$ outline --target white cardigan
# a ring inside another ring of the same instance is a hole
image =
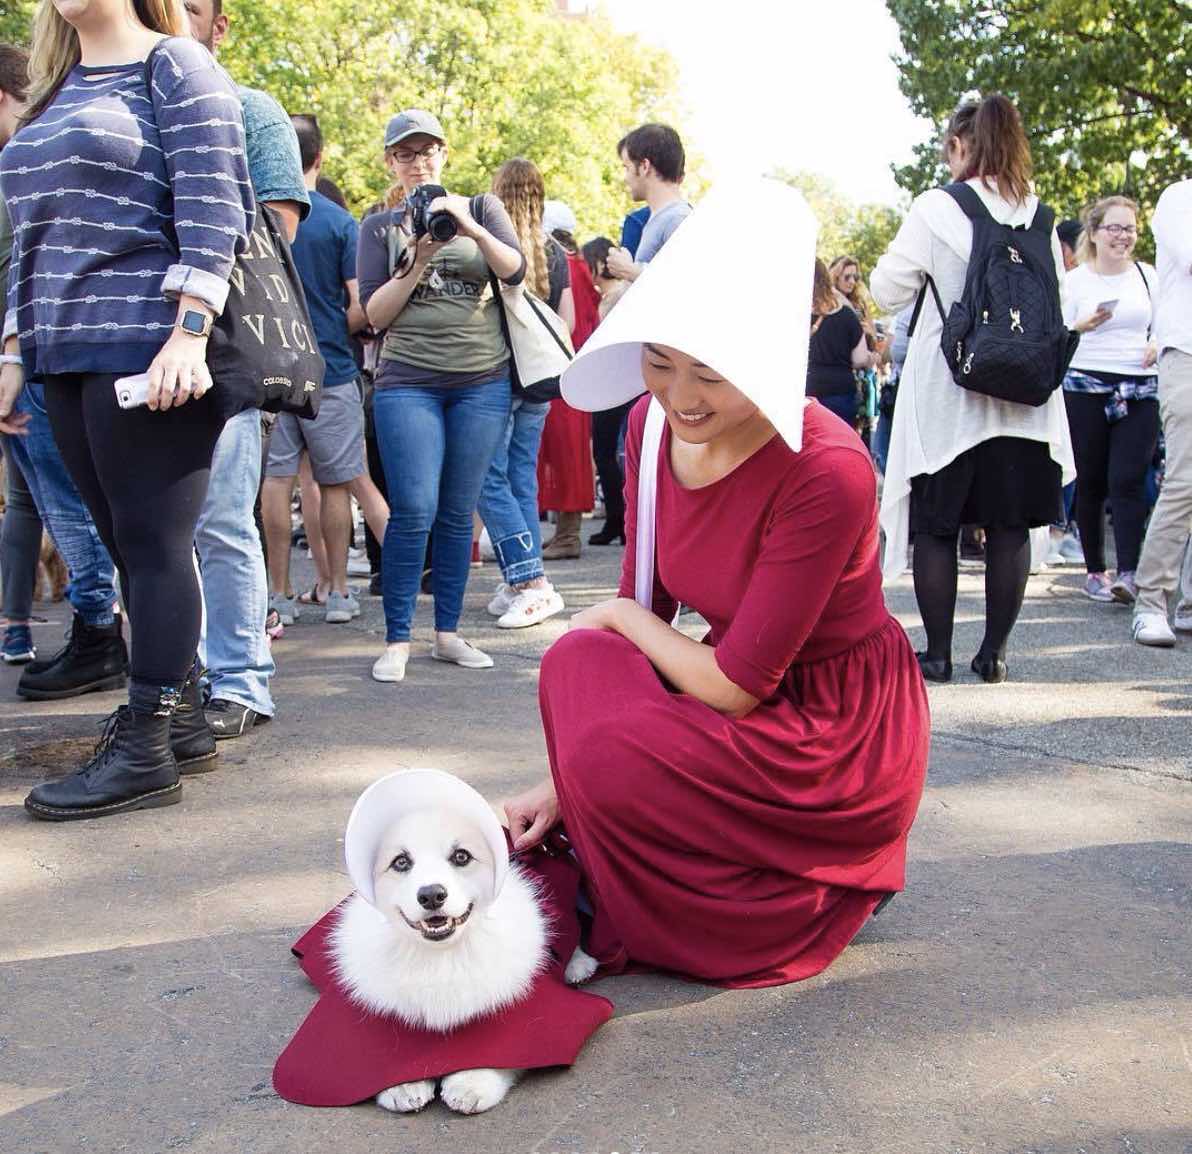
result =
[[[905,569],[909,536],[910,480],[915,475],[937,473],[961,453],[991,438],[1010,436],[1046,442],[1066,484],[1076,476],[1062,391],[1057,389],[1046,404],[1038,408],[999,400],[958,387],[939,347],[943,322],[928,290],[900,379],[883,490],[880,520],[885,535],[884,580],[895,580]],[[887,252],[880,259],[868,283],[871,295],[882,310],[895,314],[913,302],[930,273],[938,289],[945,313],[962,294],[972,242],[972,225],[958,204],[943,189],[933,189],[917,197]],[[977,178],[969,182],[998,222],[1023,226],[1032,220],[1039,201],[1033,194],[1019,204],[1008,202]],[[1064,276],[1062,250],[1053,232],[1052,250],[1061,284]]]

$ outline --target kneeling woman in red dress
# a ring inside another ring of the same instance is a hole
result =
[[[539,693],[552,778],[506,805],[516,849],[528,846],[560,820],[576,852],[595,909],[589,948],[611,972],[639,964],[731,986],[768,986],[810,977],[830,965],[886,896],[903,888],[906,841],[923,789],[930,733],[926,694],[914,651],[884,604],[879,573],[876,482],[867,451],[854,431],[818,403],[803,399],[815,225],[800,197],[787,187],[760,181],[747,193],[751,211],[785,226],[767,262],[788,272],[793,291],[708,293],[706,266],[742,213],[742,192],[711,193],[662,250],[563,376],[564,396],[576,408],[602,409],[649,390],[630,418],[626,455],[627,547],[619,596],[584,610],[543,660]],[[701,644],[672,626],[679,604],[697,610],[711,627]],[[666,414],[659,447],[642,443],[650,404]],[[639,483],[653,493],[654,521],[638,529]]]

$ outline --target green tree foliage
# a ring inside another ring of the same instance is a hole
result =
[[[380,153],[384,126],[391,114],[407,106],[424,107],[441,117],[451,149],[444,180],[455,191],[470,193],[486,188],[494,170],[507,158],[524,155],[541,167],[550,196],[568,201],[576,212],[585,235],[612,226],[628,208],[615,147],[619,136],[646,117],[666,114],[677,74],[671,58],[615,31],[604,17],[562,18],[548,0],[375,0],[366,6],[346,0],[240,0],[227,6],[233,24],[220,59],[238,81],[271,91],[289,111],[317,113],[326,143],[324,169],[359,210],[378,197],[389,184]]]
[[[1039,194],[1067,216],[1101,196],[1125,192],[1150,208],[1166,185],[1189,174],[1192,162],[1192,7],[1185,0],[889,0],[886,4],[900,27],[903,54],[898,60],[902,89],[917,113],[942,124],[963,95],[1001,90],[1018,104],[1030,139]],[[915,193],[942,181],[936,140],[919,146],[916,162],[898,171],[899,184]]]
[[[873,204],[858,205],[845,196],[833,182],[824,176],[810,172],[788,172],[780,169],[773,176],[799,190],[807,201],[818,222],[817,255],[827,263],[842,255],[851,255],[857,259],[866,278],[894,236],[903,216],[898,210],[887,205]]]
[[[28,45],[32,16],[35,6],[35,0],[5,0],[0,7],[0,43]]]
[[[324,172],[341,186],[350,204],[359,211],[378,198],[390,183],[382,162],[382,136],[387,118],[404,107],[419,106],[438,114],[449,137],[450,153],[444,180],[452,190],[470,194],[488,187],[493,171],[507,158],[526,155],[542,169],[549,196],[567,201],[577,213],[583,236],[603,231],[619,237],[619,221],[629,207],[615,146],[624,133],[647,118],[674,120],[677,68],[667,54],[617,32],[605,16],[562,17],[550,0],[374,0],[364,4],[338,0],[224,0],[232,25],[219,59],[238,82],[271,92],[290,112],[316,113],[326,141]],[[27,43],[32,2],[4,0],[0,36]]]

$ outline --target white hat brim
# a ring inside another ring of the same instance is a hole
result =
[[[492,897],[500,892],[508,871],[508,848],[503,828],[488,803],[474,788],[453,775],[437,769],[415,768],[396,772],[374,782],[357,799],[347,823],[344,852],[348,872],[358,893],[371,904],[375,905],[375,880],[376,858],[388,830],[408,813],[448,808],[481,830],[493,860]]]
[[[644,392],[640,349],[645,342],[672,347],[711,367],[755,403],[794,450],[801,448],[817,223],[802,196],[793,187],[768,179],[714,188],[675,232],[606,316],[561,377],[561,393],[568,404],[583,411],[598,411],[621,405]]]

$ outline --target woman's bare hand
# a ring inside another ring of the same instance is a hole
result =
[[[560,810],[552,779],[548,776],[543,782],[514,798],[507,800],[503,805],[508,821],[508,827],[513,838],[513,848],[515,852],[538,845],[551,828],[558,823]]]
[[[202,397],[212,386],[212,381],[206,362],[207,339],[175,330],[150,365],[148,372],[149,380],[147,406],[151,411],[164,410],[185,404],[189,399]]]

